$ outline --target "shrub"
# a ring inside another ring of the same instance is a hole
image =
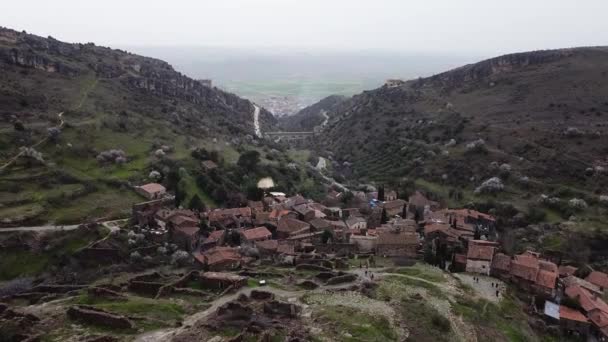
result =
[[[451,329],[451,324],[449,320],[445,317],[439,313],[435,313],[431,318],[431,323],[442,332],[449,332]]]
[[[475,193],[479,194],[480,193],[494,193],[502,191],[504,189],[504,185],[501,179],[497,177],[493,177],[483,182],[480,186],[475,189]]]

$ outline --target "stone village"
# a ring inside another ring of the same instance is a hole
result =
[[[518,255],[506,255],[497,241],[496,220],[492,215],[468,209],[445,209],[418,191],[404,200],[394,191],[353,192],[353,196],[364,204],[356,208],[343,208],[336,204],[345,193],[329,190],[323,205],[298,195],[289,196],[280,192],[268,192],[262,200],[241,208],[214,209],[204,212],[168,208],[164,186],[157,184],[146,184],[136,190],[151,200],[133,206],[133,223],[151,240],[161,243],[170,241],[191,254],[204,281],[229,290],[245,285],[246,273],[241,270],[253,269],[260,264],[277,264],[327,273],[331,284],[351,281],[358,275],[350,273],[337,273],[332,276],[332,270],[365,269],[359,276],[369,279],[377,259],[390,259],[396,265],[410,265],[417,261],[425,261],[450,272],[463,272],[476,275],[509,283],[519,293],[530,299],[529,313],[540,317],[547,326],[578,336],[592,336],[600,341],[608,339],[608,306],[602,298],[608,288],[608,275],[594,270],[579,270],[576,266],[562,264],[559,256],[528,251]],[[322,282],[306,281],[306,287],[317,288]],[[502,296],[497,281],[495,296]]]

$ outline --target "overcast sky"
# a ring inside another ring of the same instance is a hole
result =
[[[485,55],[549,48],[596,45],[608,45],[608,0],[212,0],[107,0],[99,1],[77,0],[29,0],[25,1],[5,1],[0,12],[0,25],[72,42],[94,42],[100,45],[117,46],[150,45],[160,46],[169,45],[242,47],[283,47],[347,49],[376,49],[404,51]]]

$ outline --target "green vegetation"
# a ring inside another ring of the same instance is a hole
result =
[[[455,313],[460,315],[475,326],[479,339],[488,338],[497,334],[502,334],[507,337],[510,341],[533,341],[537,340],[535,333],[529,327],[526,320],[526,316],[514,298],[507,296],[497,305],[481,299],[475,300],[462,297],[457,298],[456,302],[452,303],[452,309]]]
[[[119,314],[144,317],[147,319],[140,322],[140,326],[146,330],[150,330],[173,325],[176,322],[181,320],[186,312],[182,306],[172,301],[161,299],[155,299],[133,296],[129,296],[126,301],[115,301],[99,298],[92,297],[85,294],[74,299],[72,303],[77,304],[89,305],[100,309]]]
[[[439,269],[428,266],[430,265],[417,263],[416,265],[409,267],[403,267],[391,268],[385,271],[391,273],[396,273],[410,276],[419,278],[433,282],[439,283],[447,281],[445,274]]]
[[[42,273],[51,271],[50,267],[73,255],[76,251],[101,237],[102,233],[99,231],[92,232],[87,230],[77,230],[75,231],[58,232],[50,236],[49,241],[44,251],[36,252],[25,250],[3,249],[0,253],[0,280],[8,280],[24,276],[34,276]]]
[[[368,314],[358,309],[341,306],[324,306],[315,311],[313,315],[316,321],[324,322],[324,335],[332,340],[349,341],[398,341],[398,336],[388,319],[382,316]],[[328,324],[331,328],[327,327]]]

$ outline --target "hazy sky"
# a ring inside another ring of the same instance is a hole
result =
[[[94,42],[100,45],[118,46],[135,45],[172,45],[246,47],[283,47],[353,49],[379,49],[415,52],[439,52],[484,55],[539,49],[591,45],[608,45],[608,0],[212,0],[106,0],[100,1],[78,0],[30,0],[26,1],[5,1],[0,12],[0,25],[72,42]]]

